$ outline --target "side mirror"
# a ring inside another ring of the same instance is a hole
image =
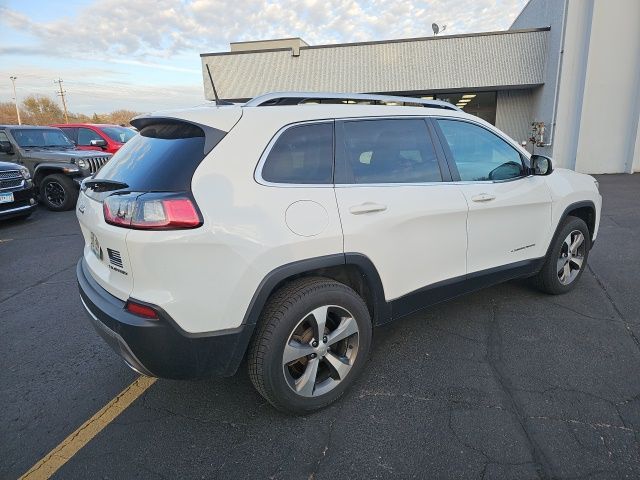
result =
[[[103,139],[93,139],[95,140],[90,140],[90,145],[96,147],[100,147],[102,148],[107,146],[107,142]]]
[[[0,153],[12,154],[13,152],[13,148],[10,142],[0,142]]]
[[[530,157],[531,167],[531,173],[534,175],[539,175],[543,176],[551,174],[553,170],[552,162],[550,158],[546,156],[534,154]]]

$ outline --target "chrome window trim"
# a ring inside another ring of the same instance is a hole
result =
[[[258,184],[269,187],[292,188],[333,188],[356,187],[387,187],[410,186],[427,186],[446,185],[491,184],[511,182],[534,176],[532,174],[501,180],[465,181],[461,180],[453,181],[399,183],[361,183],[339,184],[332,183],[326,184],[301,184],[270,182],[263,179],[262,170],[268,156],[278,138],[288,129],[296,126],[320,123],[334,123],[338,121],[350,121],[396,119],[416,119],[451,120],[467,122],[488,131],[504,141],[522,156],[521,148],[514,148],[515,142],[498,130],[494,130],[472,119],[455,115],[446,116],[434,114],[415,113],[417,114],[342,117],[308,120],[290,123],[283,126],[276,132],[263,151],[254,172],[254,179]],[[334,162],[335,160],[335,129],[334,131]],[[530,154],[525,158],[529,159]]]

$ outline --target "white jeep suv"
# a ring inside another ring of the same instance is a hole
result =
[[[242,105],[214,105],[137,117],[131,123],[140,130],[95,176],[84,181],[76,209],[86,246],[76,269],[82,301],[98,331],[134,370],[149,376],[187,378],[234,374],[245,357],[254,387],[276,408],[297,414],[312,411],[335,401],[363,370],[371,344],[372,328],[402,317],[433,304],[493,284],[520,277],[533,277],[540,289],[552,294],[566,293],[577,284],[598,231],[601,203],[597,182],[591,176],[553,168],[548,157],[532,156],[495,127],[447,103],[409,98],[351,94],[285,93],[260,96]]]

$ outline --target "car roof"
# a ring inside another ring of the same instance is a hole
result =
[[[54,124],[50,125],[58,128],[71,127],[94,127],[98,128],[103,127],[120,127],[120,125],[114,124],[106,124],[86,123],[70,123],[66,124]],[[125,128],[127,127],[122,127]]]
[[[273,92],[257,96],[245,103],[232,103],[224,101],[217,101],[186,109],[167,110],[138,116],[130,122],[138,129],[155,120],[171,118],[228,131],[244,116],[260,116],[271,125],[280,123],[282,126],[292,122],[315,120],[356,117],[423,116],[452,116],[466,118],[470,116],[458,107],[446,102],[419,98],[385,95],[331,92]]]
[[[49,126],[23,125],[25,124],[21,125],[0,125],[0,129],[10,129],[14,130],[21,129],[48,129],[57,128],[55,125]]]
[[[257,116],[263,118],[266,123],[284,125],[296,122],[329,119],[405,116],[432,116],[480,119],[459,110],[449,110],[438,108],[407,106],[348,104],[314,104],[253,107],[242,104],[222,105],[212,103],[191,108],[160,111],[138,117],[133,122],[153,119],[172,118],[220,129],[227,131],[242,117]]]

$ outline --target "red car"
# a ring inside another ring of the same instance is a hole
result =
[[[78,150],[97,150],[114,154],[125,143],[138,133],[132,129],[116,125],[104,124],[90,124],[78,123],[76,124],[57,124],[52,126],[62,129],[66,136],[74,142]]]

